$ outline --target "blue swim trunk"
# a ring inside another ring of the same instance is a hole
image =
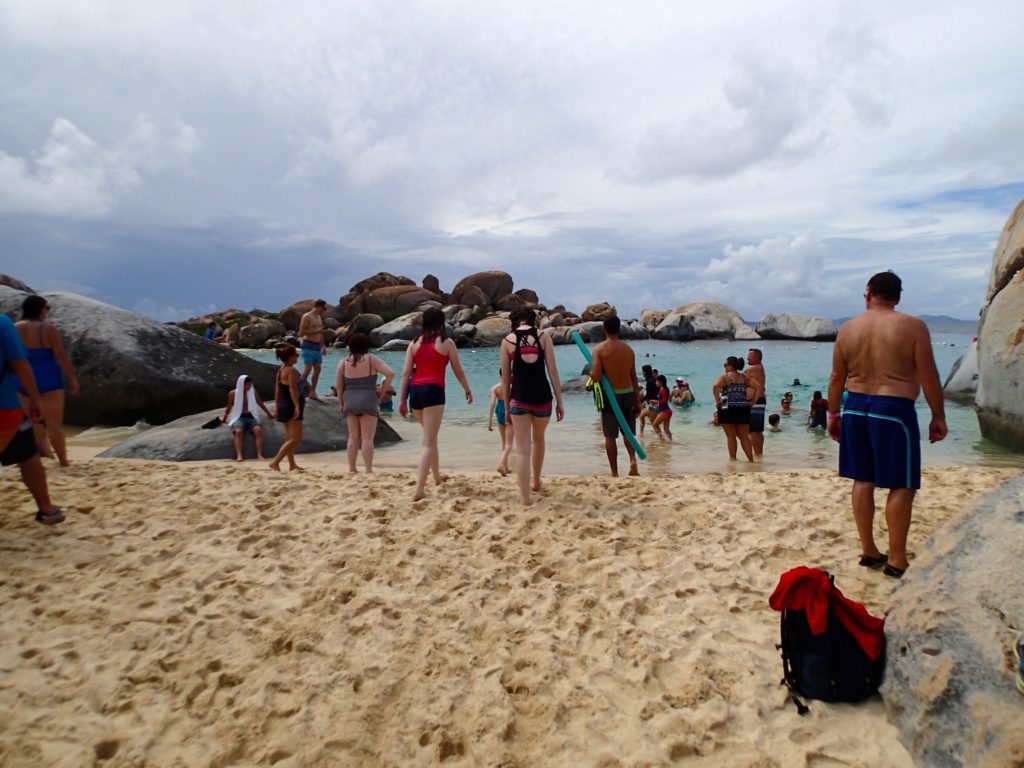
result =
[[[495,407],[495,418],[498,424],[502,426],[506,425],[505,401],[501,399],[497,399]]]
[[[323,361],[323,357],[320,344],[313,342],[302,340],[301,345],[303,364],[308,366],[321,365]]]
[[[840,436],[839,474],[843,477],[870,483],[882,488],[920,488],[921,457],[920,448],[920,433],[914,401],[906,398],[849,392],[843,411]]]

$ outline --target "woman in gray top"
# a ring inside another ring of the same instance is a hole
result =
[[[395,373],[382,359],[368,353],[369,345],[368,337],[362,333],[355,333],[348,340],[349,355],[337,367],[336,386],[340,409],[347,421],[348,430],[347,455],[350,472],[356,473],[357,455],[361,446],[366,473],[372,473],[373,447],[379,412],[377,379],[379,373],[385,376],[382,389],[390,390]]]

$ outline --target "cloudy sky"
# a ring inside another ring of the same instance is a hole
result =
[[[447,290],[470,271],[502,268],[549,305],[612,301],[624,316],[702,299],[722,300],[750,319],[782,311],[838,317],[858,312],[866,277],[889,267],[904,277],[906,311],[975,318],[984,295],[993,249],[1007,216],[1024,194],[1024,83],[1019,66],[1024,3],[1014,0],[853,4],[828,0],[608,2],[321,0],[196,2],[4,0],[0,4],[0,269],[42,290],[71,290],[164,320],[232,306],[275,310],[307,296],[335,300],[357,281],[382,269],[419,280],[431,272]]]

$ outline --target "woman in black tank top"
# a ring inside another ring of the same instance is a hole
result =
[[[295,462],[295,449],[301,444],[303,433],[303,417],[305,397],[299,386],[299,375],[294,365],[298,358],[298,349],[288,344],[283,344],[275,350],[275,354],[282,364],[275,377],[275,392],[276,420],[284,425],[286,439],[279,451],[269,465],[271,469],[279,471],[281,461],[287,457],[290,471],[306,471]]]
[[[540,333],[535,326],[536,316],[533,310],[525,308],[511,314],[513,331],[503,339],[500,347],[502,392],[506,412],[512,424],[517,445],[516,471],[521,499],[524,505],[532,504],[531,491],[541,491],[541,474],[545,449],[545,434],[550,418],[554,398],[557,421],[561,421],[564,416],[562,397],[553,346],[549,335]]]
[[[757,395],[758,388],[752,385],[751,380],[741,373],[744,363],[741,358],[730,356],[724,363],[725,373],[717,379],[713,386],[713,392],[717,407],[718,422],[726,436],[728,453],[731,461],[737,459],[737,439],[748,460],[753,461],[752,446],[749,435],[751,404]]]

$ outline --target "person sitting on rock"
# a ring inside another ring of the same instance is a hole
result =
[[[227,404],[222,421],[228,423],[234,434],[234,442],[236,453],[236,461],[240,462],[244,461],[243,450],[243,437],[246,432],[252,432],[254,439],[257,458],[265,461],[263,453],[263,431],[259,423],[257,409],[262,409],[270,419],[273,416],[256,390],[249,376],[243,374],[239,376],[234,389],[229,392]]]

